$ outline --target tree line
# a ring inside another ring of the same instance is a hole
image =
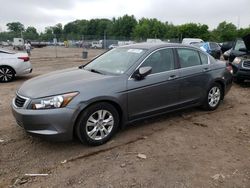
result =
[[[32,26],[25,28],[23,24],[19,22],[12,22],[6,24],[8,31],[0,32],[0,41],[13,40],[14,37],[22,37],[27,40],[40,41],[52,41],[54,37],[61,41],[68,40],[84,40],[103,39],[105,37],[109,39],[130,40],[142,41],[148,38],[173,39],[179,41],[183,38],[200,38],[206,41],[218,41],[216,42],[230,41],[250,33],[250,27],[237,29],[235,25],[226,21],[219,23],[217,27],[211,31],[206,24],[188,23],[180,25],[175,25],[168,22],[163,22],[156,19],[142,18],[138,20],[132,15],[125,15],[121,17],[111,19],[106,19],[76,20],[68,23],[63,27],[61,23],[51,26],[45,28],[44,32],[38,33],[36,28]]]

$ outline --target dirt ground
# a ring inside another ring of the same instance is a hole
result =
[[[36,76],[56,70],[80,65],[87,62],[82,60],[81,55],[82,49],[73,49],[57,48],[57,57],[55,48],[33,49],[31,59],[34,69],[33,73],[19,78],[13,83],[0,84],[0,187],[89,187],[108,188],[125,187],[142,188],[146,187],[183,188],[208,188],[212,187],[235,188],[250,188],[250,82],[240,85],[234,84],[232,88],[221,105],[216,111],[210,112],[203,111],[197,108],[177,112],[133,124],[122,130],[107,144],[97,147],[84,146],[77,140],[59,143],[45,141],[28,135],[17,125],[11,113],[10,104],[17,88],[26,80]],[[89,59],[102,52],[99,50],[89,50]],[[38,174],[45,174],[45,176],[31,177],[24,174]]]

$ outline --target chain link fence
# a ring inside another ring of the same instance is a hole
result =
[[[104,51],[107,50],[121,46],[144,42],[166,42],[179,43],[179,39],[178,38],[168,39],[142,39],[144,38],[139,39],[135,39],[122,36],[116,37],[118,36],[112,36],[106,35],[100,36],[92,35],[72,36],[68,35],[70,36],[56,36],[47,41],[33,40],[25,39],[22,41],[30,41],[33,49],[43,48],[47,48],[50,52],[50,56],[55,57],[66,57],[68,52],[70,51],[69,48],[78,48],[74,50],[84,58],[87,58],[88,54],[85,52],[89,52],[91,48],[92,49],[96,49]],[[0,47],[9,49],[13,49],[14,43],[10,40],[6,41],[2,41],[0,37]]]

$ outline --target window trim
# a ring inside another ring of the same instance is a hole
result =
[[[174,69],[173,70],[169,70],[161,72],[151,74],[147,75],[150,76],[164,73],[172,71],[176,71],[178,69],[178,65],[176,61],[176,57],[175,50],[174,51],[175,47],[162,47],[160,48],[159,48],[153,51],[143,59],[143,61],[134,69],[133,73],[129,76],[128,80],[132,80],[133,79],[133,75],[139,68],[149,57],[150,56],[154,53],[161,50],[167,49],[171,49],[173,53],[174,67]]]
[[[199,56],[202,64],[200,65],[209,65],[210,64],[210,60],[208,55],[202,52],[198,51],[199,52]],[[202,63],[201,54],[206,56],[207,58],[207,64],[204,64]]]
[[[182,69],[181,70],[185,69],[189,69],[195,67],[207,65],[208,65],[212,64],[210,62],[210,60],[207,54],[206,54],[202,51],[196,49],[190,48],[183,46],[185,47],[175,47],[177,61],[178,63],[178,69]],[[180,49],[185,49],[192,50],[197,52],[199,56],[201,64],[199,65],[192,66],[188,67],[181,67],[180,62],[179,56],[177,50]],[[201,53],[207,56],[208,62],[207,64],[202,64],[201,57],[200,58],[200,53]]]

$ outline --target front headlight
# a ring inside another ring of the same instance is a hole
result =
[[[240,64],[241,60],[241,58],[237,57],[235,57],[235,59],[233,61],[234,64]]]
[[[78,92],[71,92],[73,93],[68,93],[54,96],[38,99],[33,100],[31,103],[31,108],[35,110],[44,109],[51,109],[62,108],[66,106],[77,94],[78,96]]]

